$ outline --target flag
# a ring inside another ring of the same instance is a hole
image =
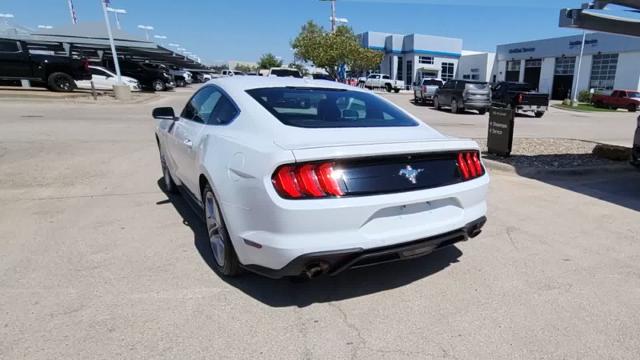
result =
[[[68,4],[71,17],[72,21],[73,24],[77,24],[78,22],[77,14],[73,3],[73,0],[68,0]]]

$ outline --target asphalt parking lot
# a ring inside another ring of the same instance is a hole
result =
[[[626,172],[573,177],[524,178],[511,173],[493,172],[489,198],[489,223],[480,237],[416,260],[348,272],[336,277],[304,283],[270,280],[249,274],[235,280],[223,280],[210,269],[211,260],[204,227],[180,197],[169,197],[158,187],[161,174],[150,114],[153,106],[182,105],[191,92],[181,89],[141,104],[0,101],[0,274],[0,359],[146,359],[150,358],[291,359],[638,359],[640,344],[640,172]],[[632,114],[586,115],[553,110],[542,119],[518,118],[516,135],[543,136],[549,132],[562,137],[629,143],[633,133],[625,129],[636,120]],[[486,116],[456,115],[412,105],[408,95],[390,95],[392,99],[443,132],[458,136],[481,137],[486,136]]]

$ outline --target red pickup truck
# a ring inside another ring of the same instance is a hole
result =
[[[640,92],[632,90],[614,90],[611,95],[597,94],[593,95],[591,102],[594,106],[613,109],[626,109],[631,112],[637,111],[640,106]]]

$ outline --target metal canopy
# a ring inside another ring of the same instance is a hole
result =
[[[47,49],[57,51],[66,46],[72,53],[80,54],[96,61],[101,61],[111,56],[111,51],[105,23],[87,23],[79,24],[34,31],[24,28],[16,28],[12,31],[8,30],[0,31],[0,38],[5,38],[26,41],[30,49]],[[143,61],[159,63],[166,63],[185,68],[208,69],[204,65],[153,42],[132,35],[123,31],[115,29],[113,31],[115,45],[119,56],[136,61]]]
[[[580,9],[563,9],[560,13],[559,26],[569,28],[578,28],[588,30],[635,36],[640,36],[640,20],[604,14],[592,10],[600,10],[611,4],[631,8],[630,11],[635,11],[640,12],[640,0],[597,0],[590,3],[586,4]]]

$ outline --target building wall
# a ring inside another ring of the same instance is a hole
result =
[[[617,89],[638,90],[640,91],[640,52],[633,52],[631,53],[623,53],[619,55],[618,64],[614,87]]]
[[[542,59],[541,75],[539,87],[539,92],[551,94],[552,93],[552,89],[555,70],[555,59],[556,58],[552,57]]]
[[[485,81],[489,82],[491,77],[492,71],[494,67],[495,57],[495,53],[479,53],[481,54],[463,55],[460,59],[458,63],[456,77],[458,79],[463,79],[467,75],[471,76],[477,73],[479,81]]]
[[[590,89],[589,87],[592,65],[592,55],[584,55],[583,58],[580,71],[579,82],[577,85],[578,92],[576,95],[581,91]],[[576,64],[574,76],[574,85],[576,80],[575,75],[578,69],[578,57],[576,60]]]

